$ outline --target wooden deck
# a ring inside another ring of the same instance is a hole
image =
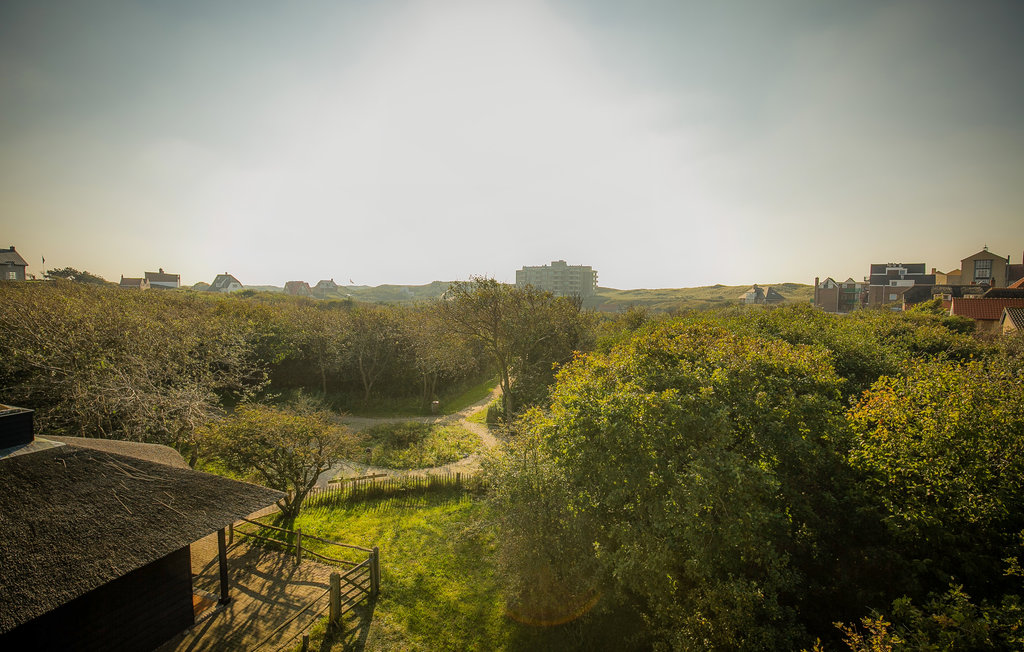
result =
[[[216,537],[212,535],[192,545],[194,603],[198,614],[195,626],[158,648],[158,652],[186,652],[210,650],[250,650],[278,627],[328,590],[330,573],[340,569],[305,560],[297,565],[294,556],[237,542],[228,552],[231,603],[225,606],[216,604],[220,592]],[[325,597],[299,617],[259,650],[276,650],[283,646],[288,649],[301,641],[301,636],[294,638],[300,629],[316,618],[327,614],[329,598]]]

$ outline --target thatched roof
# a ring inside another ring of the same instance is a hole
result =
[[[179,453],[171,447],[157,444],[96,438],[70,437],[46,435],[45,439],[86,448],[112,453],[186,469],[190,468]]]
[[[158,559],[277,501],[281,492],[204,473],[72,445],[67,445],[0,460],[3,489],[0,493],[0,615],[0,634],[130,572]]]

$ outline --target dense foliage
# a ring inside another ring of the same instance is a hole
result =
[[[0,283],[0,384],[4,402],[37,409],[38,431],[65,435],[118,438],[163,443],[194,453],[194,430],[244,399],[313,391],[343,410],[407,397],[428,413],[430,401],[474,382],[490,372],[472,342],[440,327],[436,306],[396,308],[263,295],[245,297],[213,295],[188,291],[133,291],[62,281],[47,283]]]
[[[549,410],[533,410],[515,425],[520,435],[492,465],[492,490],[512,610],[545,613],[599,590],[608,604],[642,609],[654,639],[675,649],[798,649],[822,638],[826,644],[889,641],[945,641],[966,649],[985,636],[995,650],[1020,637],[1019,577],[1005,573],[1019,555],[1024,487],[1024,391],[1018,345],[978,340],[960,320],[921,312],[903,315],[870,311],[841,318],[795,306],[776,310],[729,310],[658,320],[635,312],[602,334],[598,352],[580,357],[559,372]],[[953,611],[959,619],[957,627],[934,625]]]

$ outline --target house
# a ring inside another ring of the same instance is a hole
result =
[[[1004,287],[1008,286],[1007,277],[1007,268],[1009,264],[1009,257],[1004,257],[992,254],[986,245],[982,250],[961,260],[961,272],[960,285],[987,285],[991,287]]]
[[[1002,316],[1005,308],[1024,308],[1024,298],[953,298],[951,304],[949,315],[968,317],[975,320],[976,328],[979,332],[998,332],[1001,325]]]
[[[932,273],[935,277],[935,285],[960,285],[961,273],[960,269],[955,269],[944,273],[939,271],[935,268],[932,268]]]
[[[1006,307],[1003,311],[1000,321],[1000,330],[1004,335],[1014,333],[1024,333],[1024,308],[1020,307]]]
[[[214,292],[228,293],[243,289],[242,284],[233,276],[225,272],[226,273],[217,275],[207,290],[207,291]]]
[[[311,289],[314,296],[324,299],[333,297],[337,297],[340,286],[337,285],[333,279],[327,280],[321,280]]]
[[[773,287],[769,287],[765,292],[764,301],[765,305],[777,305],[785,301],[785,297],[778,292]]]
[[[757,305],[764,304],[765,300],[765,293],[759,286],[755,284],[748,290],[739,296],[738,298],[741,304],[748,305]]]
[[[837,313],[847,313],[862,307],[865,296],[865,284],[854,280],[850,278],[840,283],[829,277],[822,281],[816,277],[813,305],[828,312]]]
[[[866,306],[871,307],[886,307],[896,310],[901,310],[903,301],[902,297],[904,292],[915,285],[935,285],[935,274],[926,274],[926,263],[887,263],[885,264],[871,264],[869,270]]]
[[[150,289],[150,283],[145,277],[137,278],[125,277],[122,275],[118,286],[123,289],[146,290]]]
[[[289,281],[285,283],[284,289],[285,293],[294,296],[298,296],[311,297],[313,294],[309,285],[303,281]]]
[[[24,281],[26,277],[25,274],[27,263],[15,249],[15,246],[11,245],[8,249],[0,249],[0,280],[7,280]]]
[[[221,603],[230,602],[224,529],[237,520],[277,502],[281,492],[192,470],[168,447],[113,441],[33,437],[30,411],[0,405],[0,474],[5,479],[0,504],[0,650],[122,650],[130,652],[151,650],[195,624],[190,544],[216,532],[220,543]]]
[[[948,312],[953,298],[981,297],[985,291],[984,286],[940,285],[936,285],[914,285],[902,293],[902,307],[904,311],[914,305],[927,301],[937,299],[941,301],[941,307]]]
[[[148,281],[151,288],[177,289],[180,285],[180,275],[165,273],[162,267],[158,272],[145,272],[144,278]]]

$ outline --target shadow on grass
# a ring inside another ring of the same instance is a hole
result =
[[[361,602],[345,615],[340,626],[329,629],[317,649],[321,652],[361,652],[365,648],[376,605],[376,598]]]

